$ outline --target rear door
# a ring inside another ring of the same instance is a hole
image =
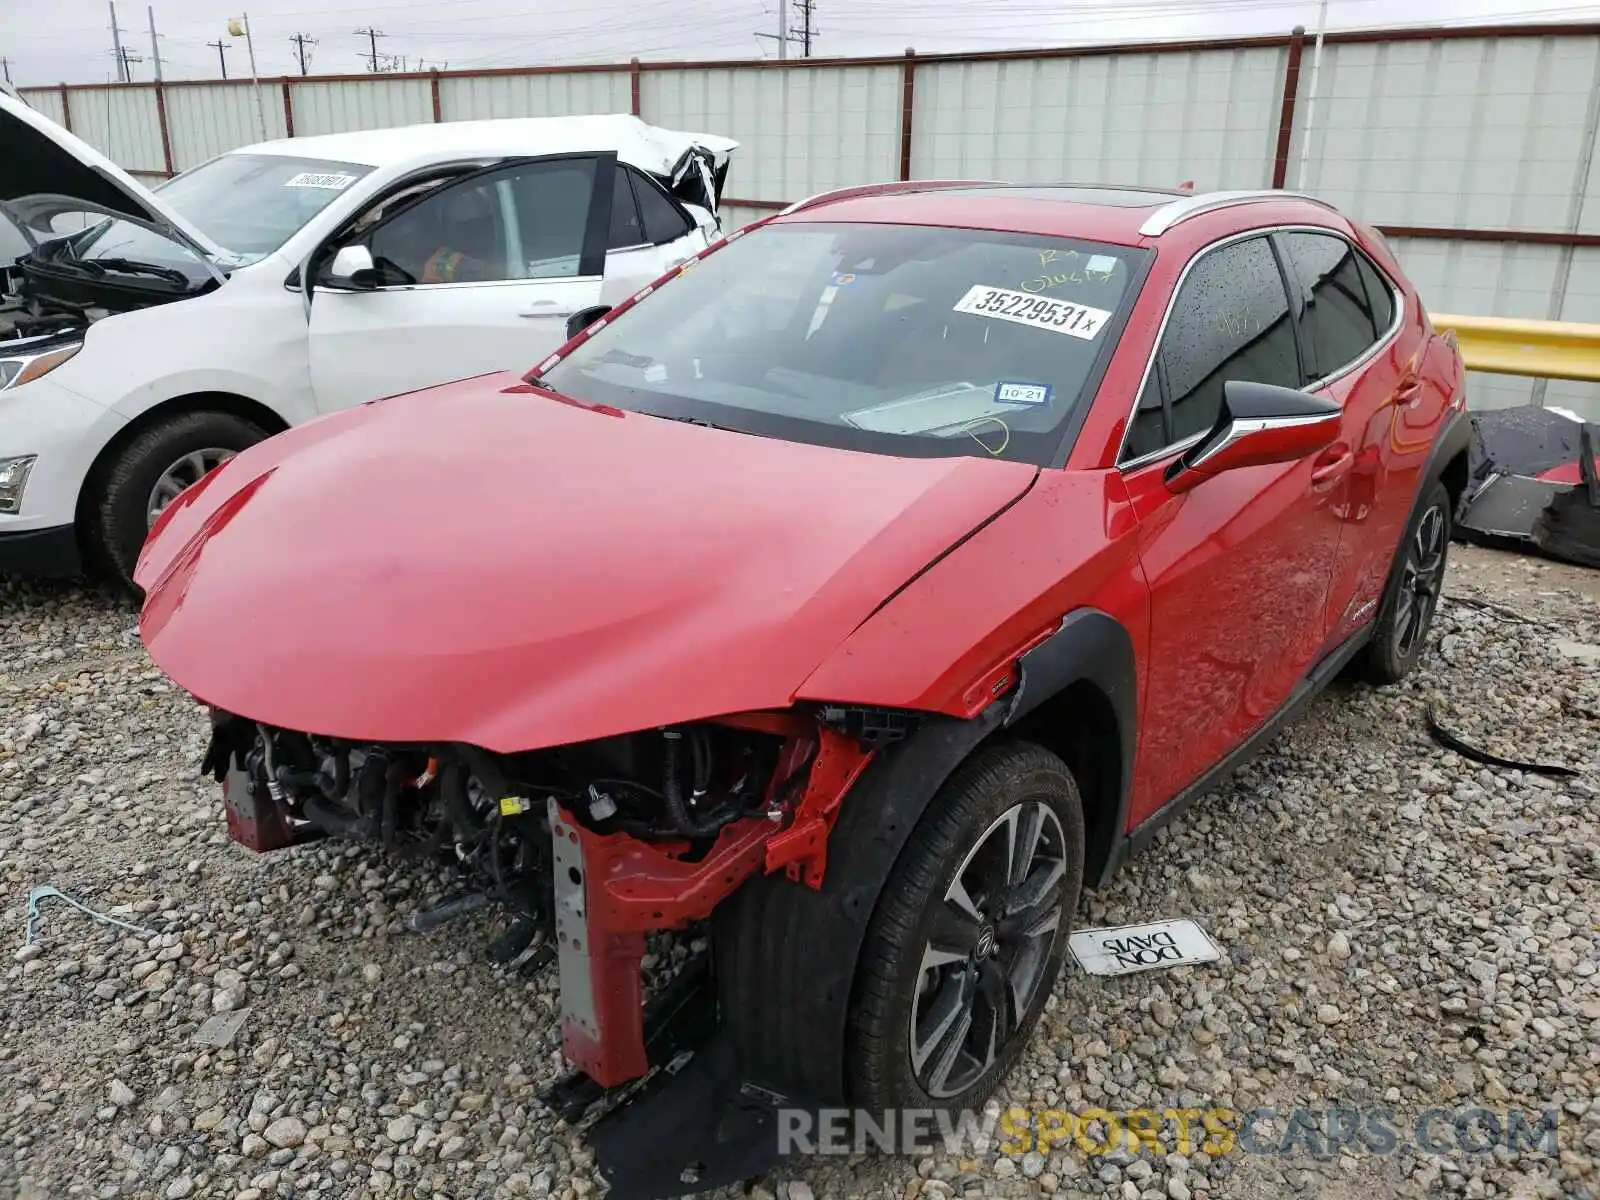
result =
[[[619,162],[614,173],[609,236],[601,303],[615,305],[672,268],[682,264],[707,245],[707,239],[677,201],[640,170]]]
[[[357,290],[338,288],[319,280],[311,298],[309,327],[311,379],[319,408],[325,411],[490,371],[525,369],[564,341],[566,319],[575,311],[600,302],[616,162],[613,154],[545,156],[476,172],[440,186],[381,220],[361,235],[380,271],[379,286]]]
[[[1227,380],[1246,380],[1297,388],[1302,370],[1288,292],[1270,236],[1263,233],[1223,242],[1200,252],[1185,272],[1162,332],[1125,447],[1121,469],[1139,524],[1140,558],[1151,595],[1150,647],[1131,818],[1135,824],[1190,785],[1262,725],[1284,703],[1318,657],[1337,525],[1326,515],[1327,496],[1314,485],[1312,459],[1227,471],[1180,495],[1169,491],[1164,476],[1176,457],[1216,425]]]
[[[1278,235],[1279,247],[1298,295],[1305,387],[1338,402],[1344,414],[1341,438],[1318,458],[1319,485],[1327,490],[1330,514],[1340,523],[1325,620],[1329,644],[1336,643],[1373,618],[1405,515],[1386,479],[1397,415],[1418,396],[1415,362],[1420,340],[1403,334],[1393,291],[1374,264],[1351,242],[1331,230],[1287,230]]]

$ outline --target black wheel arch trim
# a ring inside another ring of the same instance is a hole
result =
[[[1471,438],[1472,427],[1470,415],[1465,408],[1450,410],[1443,428],[1434,439],[1409,508],[1404,528],[1409,529],[1431,485],[1442,478],[1447,465],[1456,458],[1467,453]],[[1450,515],[1459,518],[1461,503],[1466,498],[1464,493],[1457,499],[1457,511]]]
[[[1103,855],[1097,838],[1087,847],[1086,882],[1096,878],[1094,870],[1109,861],[1110,851],[1126,831],[1137,744],[1138,676],[1132,637],[1120,621],[1100,609],[1084,606],[1066,613],[1055,633],[1019,658],[1020,681],[1012,694],[1004,725],[1011,728],[1048,700],[1081,681],[1091,683],[1107,698],[1115,716],[1119,742],[1119,775],[1112,838]]]
[[[915,825],[940,786],[981,742],[1002,727],[1009,707],[997,701],[971,720],[933,715],[910,736],[879,753],[850,790],[829,841],[829,860],[820,891],[797,885],[780,874],[755,877],[714,911],[712,938],[722,1032],[735,1043],[744,1078],[801,1106],[829,1106],[849,1103],[844,1049],[857,965],[880,894]]]

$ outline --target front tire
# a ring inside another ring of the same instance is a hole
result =
[[[1421,505],[1407,528],[1389,577],[1371,640],[1361,661],[1361,673],[1368,681],[1381,686],[1395,683],[1407,676],[1421,658],[1442,589],[1453,528],[1451,496],[1442,482],[1434,481],[1425,491]]]
[[[906,1108],[977,1109],[990,1096],[1025,1048],[1061,969],[1083,877],[1084,825],[1080,793],[1069,769],[1058,757],[1032,744],[1018,743],[981,750],[951,777],[933,799],[896,863],[873,916],[859,964],[848,1040],[851,1089],[856,1104],[871,1110]]]
[[[180,491],[235,454],[268,436],[263,429],[235,415],[214,411],[181,413],[158,421],[132,438],[104,471],[92,495],[88,514],[87,547],[90,562],[103,574],[126,588],[132,588],[132,571],[155,517]]]

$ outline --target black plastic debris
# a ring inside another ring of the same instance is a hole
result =
[[[1468,491],[1456,524],[1456,537],[1466,542],[1533,553],[1585,566],[1600,567],[1600,474],[1596,463],[1600,426],[1576,419],[1557,410],[1524,406],[1472,414]]]
[[[1539,763],[1502,757],[1473,746],[1441,725],[1431,707],[1424,712],[1429,734],[1436,743],[1470,760],[1490,766],[1520,770],[1528,773],[1554,777],[1576,777],[1580,771],[1564,765]]]

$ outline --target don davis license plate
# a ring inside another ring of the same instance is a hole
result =
[[[1082,968],[1092,975],[1117,975],[1150,969],[1216,961],[1222,957],[1222,950],[1194,921],[1184,919],[1111,928],[1084,930],[1073,933],[1069,939],[1069,949]]]

